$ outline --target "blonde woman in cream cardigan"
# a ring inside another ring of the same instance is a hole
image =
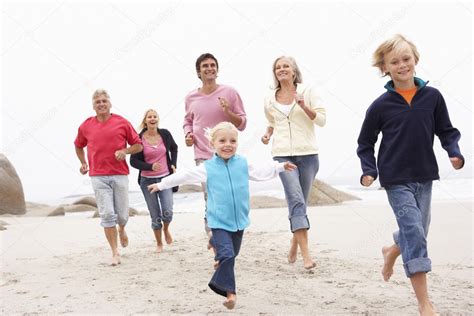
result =
[[[306,213],[308,197],[315,177],[319,168],[318,149],[316,144],[315,125],[324,126],[326,121],[326,113],[314,89],[303,85],[301,73],[293,57],[283,56],[276,59],[273,64],[274,89],[265,99],[265,114],[268,122],[268,126],[260,141],[267,145],[272,137],[272,155],[275,160],[280,162],[289,161],[297,166],[296,170],[279,174],[283,185],[289,211],[290,228],[293,235],[287,261],[293,264],[297,259],[297,253],[299,247],[305,269],[313,269],[316,265],[309,252],[308,245],[308,231],[310,224]]]

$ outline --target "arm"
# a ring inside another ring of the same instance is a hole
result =
[[[304,102],[306,103],[306,100],[309,100],[308,105],[307,103],[304,109],[302,106],[302,108],[311,120],[318,126],[323,127],[326,123],[326,111],[322,104],[322,100],[321,99],[316,92],[315,88],[310,88],[308,92],[305,91],[304,96]],[[314,118],[313,116],[314,113]]]
[[[194,114],[191,112],[188,97],[186,97],[185,102],[185,115],[183,125],[183,129],[185,137],[185,142],[188,147],[193,145],[194,142],[193,137],[193,126]]]
[[[81,163],[80,172],[81,174],[85,175],[89,170],[88,165],[86,160],[85,155],[84,149],[79,147],[75,147],[75,151],[77,156]]]
[[[200,165],[188,170],[181,170],[173,174],[162,179],[163,180],[159,183],[148,186],[148,190],[153,193],[162,190],[171,188],[180,185],[184,184],[188,184],[201,183],[207,181],[207,173],[204,164]]]
[[[145,162],[144,154],[142,150],[141,152],[136,153],[131,155],[130,160],[130,165],[135,168],[141,170],[149,170],[149,171],[153,170],[153,165]]]
[[[455,169],[461,169],[464,165],[464,158],[460,150],[458,143],[461,136],[460,131],[453,127],[450,121],[449,115],[444,99],[440,93],[438,102],[434,112],[435,118],[435,133],[438,137],[440,139],[441,145],[447,152],[449,157],[452,164]]]
[[[248,166],[249,180],[258,181],[265,181],[270,180],[275,177],[281,172],[286,170],[291,171],[296,169],[295,165],[289,162],[284,162],[280,163],[275,161],[271,164],[268,164],[255,166],[249,163]]]
[[[219,97],[219,104],[221,105],[224,112],[232,124],[237,127],[238,130],[243,131],[246,127],[247,120],[246,116],[246,112],[245,112],[243,103],[241,98],[237,91],[232,90],[229,95],[230,101],[223,97]]]
[[[270,108],[270,101],[267,97],[265,100],[264,109],[264,113],[267,119],[268,123],[265,134],[262,136],[261,140],[264,145],[268,144],[270,139],[273,134],[274,128],[274,118],[270,111],[269,106]]]
[[[365,186],[369,186],[377,177],[378,173],[377,171],[374,147],[378,137],[378,133],[380,132],[377,121],[370,112],[370,108],[369,107],[358,138],[358,142],[357,155],[359,156],[363,173],[360,180],[361,184]]]
[[[115,152],[115,158],[118,160],[124,160],[127,154],[134,154],[142,151],[143,149],[143,148],[142,144],[136,143],[138,144],[133,144],[133,145],[127,148],[122,149]]]

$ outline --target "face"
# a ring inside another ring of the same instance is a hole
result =
[[[203,60],[200,65],[200,70],[199,74],[202,81],[211,80],[215,80],[217,77],[218,70],[217,65],[214,59],[210,58]]]
[[[283,58],[280,58],[275,65],[274,72],[276,77],[279,82],[284,81],[288,81],[293,82],[293,81],[295,74],[294,70],[290,63],[287,59]]]
[[[98,95],[93,101],[93,109],[96,111],[97,115],[103,115],[110,114],[111,105],[110,101],[107,97],[103,95]]]
[[[145,117],[144,122],[147,129],[156,129],[158,124],[158,116],[157,112],[153,111],[148,111]]]
[[[214,135],[213,140],[211,143],[212,146],[215,150],[218,156],[227,161],[230,158],[235,155],[238,145],[238,136],[236,131],[227,129],[222,129],[217,131]]]
[[[395,85],[402,83],[406,83],[413,82],[413,78],[415,73],[415,65],[416,67],[415,57],[409,45],[405,43],[397,50],[393,50],[384,56],[384,65],[383,69],[385,73],[389,73],[390,76],[395,83]]]

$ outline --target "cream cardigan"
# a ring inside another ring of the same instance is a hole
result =
[[[321,103],[321,99],[316,93],[315,89],[298,83],[296,93],[303,95],[306,106],[310,108],[317,114],[313,121],[307,115],[298,104],[294,103],[288,115],[278,110],[275,105],[277,101],[275,97],[276,90],[271,90],[271,92],[265,99],[264,111],[268,122],[268,126],[273,128],[272,156],[296,156],[314,154],[318,154],[318,149],[315,135],[314,124],[323,127],[326,122],[326,112]]]

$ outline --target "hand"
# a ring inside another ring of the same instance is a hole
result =
[[[304,98],[303,95],[299,94],[295,92],[294,95],[295,100],[298,105],[303,109],[306,107],[305,104]]]
[[[120,161],[125,160],[127,153],[126,149],[122,149],[120,150],[119,150],[115,152],[115,156],[116,160]]]
[[[374,177],[373,177],[369,175],[366,175],[362,177],[362,185],[367,187],[371,185],[374,181]]]
[[[152,164],[152,169],[153,171],[157,171],[161,169],[161,164],[158,162],[156,162]]]
[[[287,161],[287,162],[284,163],[284,169],[287,171],[292,171],[297,169],[297,166],[292,163]]]
[[[457,157],[449,157],[450,161],[454,169],[458,170],[459,169],[463,167],[464,162],[461,158]]]
[[[154,193],[159,191],[157,184],[152,184],[147,187],[147,188],[150,193]]]
[[[226,99],[222,97],[218,97],[219,103],[225,113],[226,112],[229,110],[229,104],[227,100]]]
[[[87,174],[87,173],[89,170],[88,164],[87,163],[83,163],[80,168],[80,173],[83,175]]]
[[[190,132],[186,134],[185,138],[185,142],[188,147],[192,146],[194,143],[194,139],[193,134],[194,133]]]
[[[261,139],[262,143],[266,145],[268,144],[271,136],[270,136],[267,134],[266,134],[262,136]]]

